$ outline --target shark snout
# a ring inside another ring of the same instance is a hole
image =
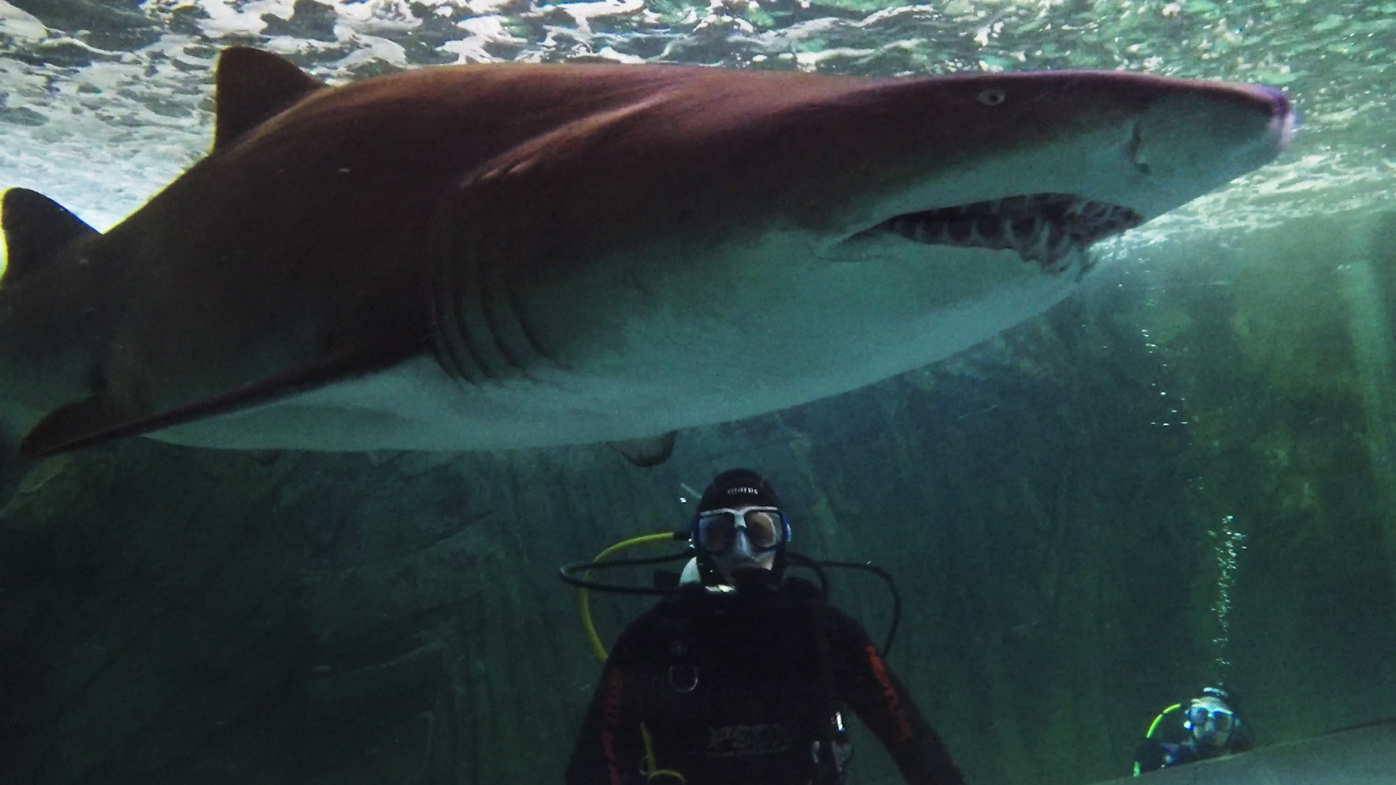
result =
[[[1291,143],[1298,129],[1300,121],[1299,114],[1286,93],[1281,89],[1264,85],[1257,85],[1252,88],[1254,92],[1271,102],[1272,125],[1276,130],[1278,147],[1282,150]]]
[[[1289,96],[1281,89],[1266,85],[1247,85],[1240,88],[1247,94],[1247,103],[1252,105],[1248,110],[1259,115],[1265,127],[1258,135],[1259,146],[1263,149],[1268,148],[1272,157],[1283,151],[1292,141],[1298,126],[1298,114]]]
[[[1288,94],[1272,87],[1257,85],[1190,83],[1183,88],[1162,93],[1124,129],[1122,177],[1116,181],[1104,176],[1084,187],[1100,189],[1091,192],[1094,198],[1130,207],[1147,220],[1179,206],[1275,159],[1293,140],[1299,119]]]

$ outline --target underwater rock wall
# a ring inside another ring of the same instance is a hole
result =
[[[1237,574],[1228,659],[1247,711],[1263,740],[1303,737],[1376,717],[1396,715],[1396,521],[1396,353],[1392,349],[1396,294],[1396,215],[1390,212],[1291,222],[1259,235],[1197,239],[1156,254],[1157,294],[1140,323],[1151,323],[1169,361],[1171,389],[1187,399],[1192,439],[1187,458],[1193,483],[1189,508],[1215,531],[1229,514],[1246,539]],[[1193,577],[1199,601],[1211,590],[1204,574]]]
[[[682,434],[674,460],[651,471],[631,468],[602,446],[478,455],[219,453],[134,440],[33,465],[0,521],[0,783],[557,783],[599,670],[581,630],[573,591],[556,580],[556,568],[631,536],[684,527],[690,507],[680,502],[722,468],[747,464],[774,479],[795,526],[795,550],[823,558],[875,561],[896,575],[906,606],[890,661],[976,785],[1089,783],[1127,773],[1135,745],[1158,709],[1219,678],[1236,687],[1263,744],[1396,713],[1396,540],[1390,315],[1396,304],[1391,215],[1310,222],[1241,236],[1204,236],[1152,248],[1103,271],[1080,297],[990,343],[931,369],[778,415]],[[834,601],[861,619],[880,642],[890,621],[885,588],[865,574],[833,573]],[[852,783],[897,782],[890,760],[859,730]],[[608,643],[646,601],[594,595],[597,628]],[[1222,599],[1219,530],[1244,535]]]

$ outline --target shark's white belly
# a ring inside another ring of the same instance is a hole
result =
[[[431,355],[422,355],[379,373],[349,379],[270,404],[221,415],[152,434],[157,439],[183,444],[245,449],[372,450],[465,450],[537,447],[646,438],[680,429],[760,415],[847,391],[925,365],[973,345],[1060,302],[1075,287],[1076,271],[1047,277],[1009,252],[957,252],[957,263],[928,278],[924,258],[892,260],[879,269],[864,262],[817,261],[792,279],[787,268],[767,285],[755,280],[749,302],[740,298],[702,318],[661,310],[621,320],[622,331],[570,364],[530,367],[526,375],[474,384],[448,375]]]

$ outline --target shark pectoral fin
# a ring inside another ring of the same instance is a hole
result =
[[[399,345],[386,345],[341,352],[309,367],[244,386],[230,392],[153,414],[130,414],[113,405],[101,395],[61,407],[43,418],[21,442],[21,454],[31,458],[48,456],[122,438],[149,433],[285,399],[331,383],[372,373],[393,366],[426,349],[425,339]]]
[[[671,456],[675,445],[677,432],[671,432],[659,436],[629,440],[608,442],[607,444],[633,464],[640,467],[651,467],[661,464]]]
[[[285,451],[280,449],[260,449],[247,451],[248,457],[257,464],[263,466],[270,466],[274,464],[281,458]]]
[[[76,239],[97,234],[95,230],[61,205],[38,192],[21,188],[13,188],[5,191],[0,210],[0,226],[3,230],[7,253],[7,262],[0,285],[8,286],[32,272],[50,264],[61,249]]]
[[[90,442],[81,441],[84,435],[105,432],[112,427],[111,417],[104,397],[99,395],[57,408],[51,412],[29,431],[20,444],[20,453],[27,458],[38,458],[64,451],[70,442],[76,447]]]
[[[217,62],[215,80],[216,123],[213,149],[217,150],[231,143],[248,131],[312,93],[325,88],[324,84],[305,73],[292,62],[275,54],[245,47],[232,47],[223,51]]]
[[[15,489],[32,467],[32,463],[19,452],[19,440],[16,433],[10,427],[0,426],[0,508],[13,497]]]

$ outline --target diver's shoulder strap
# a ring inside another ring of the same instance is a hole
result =
[[[797,577],[786,577],[782,583],[781,590],[787,593],[792,602],[827,604],[823,595],[819,588],[810,581]],[[810,622],[816,621],[812,616]]]
[[[819,695],[814,704],[816,725],[814,738],[818,783],[843,783],[845,764],[851,754],[851,745],[847,738],[842,719],[843,704],[839,693],[830,638],[832,630],[818,616],[818,610],[826,604],[821,593],[809,582],[792,579],[791,583],[799,582],[807,588],[808,596],[795,598],[800,604],[807,627],[812,635],[818,673]]]

